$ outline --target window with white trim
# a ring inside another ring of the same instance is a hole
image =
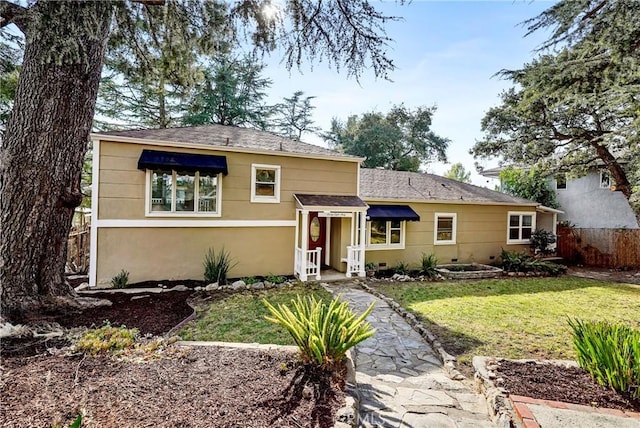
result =
[[[507,244],[526,244],[530,243],[530,240],[533,230],[535,230],[535,223],[536,219],[535,212],[508,212],[508,227]]]
[[[600,188],[609,189],[613,184],[614,186],[614,181],[611,176],[610,172],[607,170],[601,170],[600,173]]]
[[[456,213],[435,213],[434,228],[434,245],[443,245],[454,244],[456,243],[457,215]]]
[[[158,215],[185,216],[189,215],[220,216],[220,174],[215,174],[195,172],[178,172],[174,170],[147,170],[149,191],[148,210],[147,215]]]
[[[280,174],[281,168],[280,166],[272,165],[252,164],[252,174],[251,181],[252,185],[251,190],[251,202],[268,203],[280,203]]]
[[[404,249],[405,227],[406,221],[396,220],[372,220],[367,222],[367,249]]]

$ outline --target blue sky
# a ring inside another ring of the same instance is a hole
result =
[[[390,76],[392,82],[374,78],[373,72],[365,73],[359,83],[329,68],[324,64],[316,64],[311,71],[308,65],[302,67],[302,73],[296,70],[288,72],[276,54],[268,60],[265,75],[273,80],[268,102],[274,103],[298,90],[317,97],[315,101],[314,121],[323,129],[328,130],[332,116],[345,119],[350,115],[374,110],[385,112],[394,104],[404,103],[409,107],[437,105],[432,128],[436,133],[451,140],[448,152],[449,164],[429,164],[426,171],[443,175],[450,167],[451,163],[462,162],[466,169],[472,171],[473,184],[493,186],[475,172],[474,159],[467,152],[481,135],[480,122],[486,111],[499,103],[499,92],[511,86],[509,82],[492,76],[502,69],[517,69],[534,57],[534,50],[545,38],[545,34],[535,34],[525,38],[526,29],[519,23],[538,14],[554,3],[550,1],[515,1],[415,1],[402,7],[394,2],[375,3],[379,10],[391,15],[402,16],[404,20],[387,25],[387,32],[393,41],[388,51],[397,68]],[[325,145],[318,137],[307,136],[302,139],[315,144]],[[485,167],[496,166],[498,161],[484,162]]]

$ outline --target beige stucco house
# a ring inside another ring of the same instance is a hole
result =
[[[552,222],[557,213],[546,211],[533,202],[433,175],[359,168],[363,159],[256,130],[223,126],[196,127],[108,132],[93,135],[93,174],[90,285],[106,284],[123,269],[130,272],[130,281],[173,279],[200,279],[203,275],[203,258],[208,248],[225,249],[238,263],[229,274],[234,277],[273,274],[294,274],[303,280],[321,279],[325,268],[351,275],[364,276],[365,261],[389,267],[399,262],[418,263],[422,253],[435,253],[441,262],[489,262],[499,256],[501,248],[524,249],[531,231],[542,221]]]

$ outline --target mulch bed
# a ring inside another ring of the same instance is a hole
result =
[[[344,394],[335,384],[308,377],[309,373],[295,362],[295,354],[282,351],[261,351],[206,347],[182,348],[174,345],[164,357],[140,363],[118,360],[108,357],[87,357],[44,354],[28,358],[4,358],[1,363],[0,394],[2,401],[0,408],[0,426],[20,426],[37,427],[68,426],[80,412],[85,413],[82,427],[296,427],[332,427],[335,413],[344,404]]]
[[[551,364],[538,364],[534,362],[518,362],[503,360],[498,363],[496,386],[505,388],[511,394],[520,395],[538,399],[558,401],[595,407],[599,407],[640,412],[640,400],[634,400],[629,397],[625,397],[595,383],[587,372],[581,368],[573,367],[567,367]]]
[[[108,357],[74,356],[48,350],[67,346],[71,343],[63,337],[42,338],[13,338],[0,340],[0,426],[22,426],[37,427],[68,426],[81,411],[85,415],[82,427],[269,427],[332,427],[336,410],[345,405],[341,379],[329,380],[298,364],[296,354],[283,351],[264,351],[203,347],[186,348],[172,345],[159,357],[141,363]],[[187,301],[212,301],[226,298],[231,292],[201,293],[185,292],[138,293],[95,293],[90,296],[111,300],[114,305],[71,312],[31,314],[18,321],[31,325],[59,324],[64,327],[100,327],[108,320],[111,324],[138,328],[142,334],[164,335],[193,312]]]

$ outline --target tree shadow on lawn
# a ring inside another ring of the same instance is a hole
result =
[[[640,288],[623,284],[591,279],[564,276],[562,277],[502,278],[494,279],[468,280],[437,282],[411,283],[374,283],[368,284],[383,294],[391,296],[401,296],[403,307],[408,307],[413,303],[443,299],[466,297],[486,297],[506,295],[515,295],[570,291],[595,287],[606,287],[631,296],[640,297]],[[417,283],[418,287],[414,287]]]

